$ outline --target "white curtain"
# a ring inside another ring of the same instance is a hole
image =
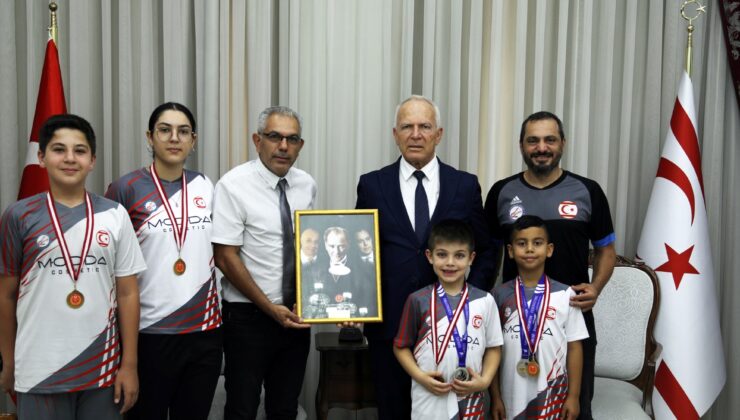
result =
[[[320,208],[353,208],[358,175],[388,164],[399,155],[391,135],[395,105],[413,92],[430,96],[440,104],[445,134],[437,152],[443,161],[478,175],[485,194],[494,181],[523,169],[517,145],[520,123],[529,113],[546,108],[563,117],[568,143],[562,164],[568,169],[598,180],[609,197],[621,254],[633,257],[684,63],[687,24],[680,17],[681,0],[650,1],[444,0],[128,0],[59,0],[59,49],[68,109],[90,120],[99,137],[98,164],[88,186],[99,194],[112,179],[149,162],[143,136],[150,111],[164,100],[182,101],[197,114],[201,142],[189,165],[215,179],[232,167],[255,156],[250,139],[260,110],[271,104],[289,105],[303,114],[305,146],[297,164],[318,179]],[[740,288],[733,278],[740,268],[734,245],[740,242],[738,183],[740,166],[740,113],[733,95],[717,3],[708,0],[707,15],[695,21],[693,74],[707,201],[729,381],[708,418],[739,418],[740,363],[733,355],[740,351],[740,332],[732,323],[740,317]],[[2,0],[0,4],[0,205],[4,208],[15,199],[34,110],[48,24],[46,1]],[[317,377],[318,356],[311,354],[302,403],[312,417]]]

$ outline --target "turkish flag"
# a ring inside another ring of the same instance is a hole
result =
[[[700,152],[697,136],[693,89],[689,76],[685,72],[681,80],[668,134],[662,152],[637,251],[638,257],[655,270],[659,280],[661,300],[654,333],[663,350],[656,372],[653,406],[656,419],[697,419],[709,409],[724,385],[726,378],[725,365],[707,222]]]
[[[18,198],[19,200],[41,192],[47,191],[49,187],[47,174],[45,169],[40,167],[38,163],[37,153],[39,148],[39,129],[50,116],[67,113],[57,48],[52,38],[48,40],[47,44],[33,123],[27,150],[24,170],[22,175]]]

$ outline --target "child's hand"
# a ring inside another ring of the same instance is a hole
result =
[[[114,403],[119,404],[123,398],[123,403],[121,406],[120,413],[122,414],[129,410],[135,403],[138,398],[139,386],[138,376],[136,368],[121,366],[116,377],[114,384]]]
[[[505,406],[503,401],[500,397],[492,397],[491,402],[491,406],[492,416],[493,420],[506,420],[506,415]]]
[[[565,420],[573,420],[577,418],[579,414],[580,410],[580,403],[578,397],[569,395],[566,399],[563,406],[561,418]]]
[[[441,372],[437,371],[431,371],[429,372],[423,372],[423,375],[418,382],[422,384],[428,391],[435,395],[442,395],[448,393],[452,389],[452,385],[448,383],[444,382]]]
[[[475,392],[486,390],[490,386],[490,381],[486,381],[482,376],[469,367],[466,367],[470,375],[470,380],[466,381],[462,381],[457,379],[453,379],[452,387],[453,391],[459,396],[465,396]]]
[[[0,374],[0,389],[12,395],[15,394],[14,387],[14,368],[13,363],[9,364],[5,363]]]

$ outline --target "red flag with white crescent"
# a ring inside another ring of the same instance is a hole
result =
[[[20,199],[48,190],[49,186],[46,170],[38,165],[37,153],[39,148],[38,143],[40,126],[51,116],[67,112],[57,48],[53,39],[49,39],[47,44],[33,123],[27,150],[25,164],[21,180],[18,197]]]
[[[700,149],[697,136],[693,89],[689,76],[685,72],[681,80],[667,138],[664,144],[637,251],[638,257],[655,270],[659,280],[661,300],[654,333],[656,340],[664,346],[656,373],[653,406],[656,419],[697,419],[709,409],[725,384],[726,372],[706,212]]]

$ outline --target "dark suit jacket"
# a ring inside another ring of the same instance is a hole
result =
[[[400,157],[395,163],[375,171],[362,175],[358,183],[356,209],[379,209],[380,253],[383,323],[365,325],[365,334],[371,339],[392,339],[397,331],[404,304],[409,294],[437,280],[425,253],[429,231],[424,236],[424,242],[420,243],[413,229],[403,202],[399,180]],[[431,218],[430,227],[443,219],[456,219],[463,220],[470,224],[475,234],[477,256],[472,267],[468,282],[484,290],[489,290],[493,282],[496,264],[482,205],[481,190],[476,176],[456,169],[439,161],[440,187],[439,198]]]

